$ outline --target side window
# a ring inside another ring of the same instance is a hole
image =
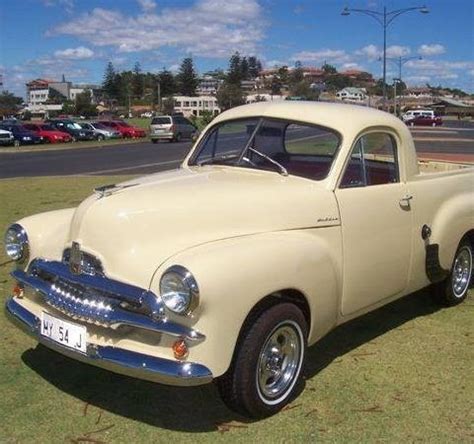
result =
[[[374,132],[361,137],[355,144],[341,182],[340,187],[343,188],[379,185],[398,182],[399,178],[396,143],[393,137],[387,133],[379,132]]]

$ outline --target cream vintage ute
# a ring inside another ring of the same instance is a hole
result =
[[[5,307],[10,319],[48,347],[73,358],[131,376],[172,385],[197,385],[216,380],[222,397],[231,408],[253,417],[267,416],[281,409],[296,393],[302,378],[306,348],[339,324],[430,284],[441,302],[450,306],[465,300],[471,280],[474,233],[474,170],[464,165],[418,162],[410,133],[401,121],[383,112],[355,106],[297,102],[275,102],[242,106],[223,113],[205,130],[179,169],[102,187],[76,208],[54,211],[25,218],[9,227],[4,240],[8,256],[16,261],[14,290]]]

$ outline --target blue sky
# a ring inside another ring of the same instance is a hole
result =
[[[183,56],[192,55],[200,72],[219,67],[225,68],[230,54],[237,50],[246,55],[257,55],[267,67],[285,64],[292,65],[299,59],[304,65],[319,66],[326,60],[341,70],[351,68],[367,70],[381,77],[381,64],[378,60],[382,45],[382,28],[372,18],[358,14],[345,17],[339,15],[343,7],[380,10],[385,6],[390,10],[422,5],[424,1],[391,0],[197,0],[0,0],[0,72],[3,76],[5,88],[24,96],[26,81],[39,77],[60,79],[63,72],[67,79],[80,83],[101,81],[106,63],[110,60],[120,69],[131,69],[138,60],[144,70],[159,71],[164,67],[175,70]],[[462,88],[474,93],[474,0],[426,0],[430,13],[409,12],[393,22],[388,31],[388,54],[393,57],[423,57],[407,62],[403,68],[403,79],[410,85],[438,84]],[[388,63],[388,80],[396,75],[396,66]]]

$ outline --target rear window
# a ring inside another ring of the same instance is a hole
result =
[[[154,117],[151,123],[152,125],[156,125],[171,124],[171,118],[169,117]]]

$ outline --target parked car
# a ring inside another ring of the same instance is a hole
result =
[[[152,142],[156,143],[160,140],[167,140],[170,142],[177,142],[184,138],[192,139],[198,131],[195,125],[183,116],[177,115],[165,115],[163,116],[158,116],[153,118],[150,125],[150,137]]]
[[[409,126],[430,126],[434,127],[437,126],[441,126],[443,122],[441,118],[442,117],[434,116],[420,115],[404,122]]]
[[[13,134],[9,131],[2,129],[0,129],[0,145],[2,146],[6,146],[13,145],[15,144],[15,140]]]
[[[416,109],[414,110],[409,110],[405,112],[402,116],[402,120],[405,122],[421,116],[424,116],[434,118],[436,113],[432,110],[428,109]]]
[[[14,145],[17,146],[31,144],[38,144],[43,142],[43,138],[32,131],[27,129],[23,125],[17,124],[4,124],[0,123],[0,129],[6,130],[12,133],[14,138]]]
[[[63,143],[72,141],[71,135],[63,131],[59,131],[54,127],[50,124],[46,123],[26,123],[22,125],[27,129],[32,131],[38,136],[42,137],[44,143]]]
[[[50,119],[45,122],[50,124],[59,131],[69,133],[73,141],[82,141],[95,140],[94,134],[91,130],[84,129],[76,122],[72,120],[64,119]]]
[[[81,122],[80,125],[83,129],[89,130],[93,132],[96,140],[113,139],[121,138],[122,136],[120,132],[115,130],[100,123],[96,122]]]
[[[399,119],[387,113],[364,107],[330,103],[281,101],[265,102],[233,108],[217,116],[179,168],[122,183],[101,186],[75,209],[63,209],[23,218],[6,230],[6,255],[15,262],[13,295],[6,300],[6,312],[15,323],[46,346],[72,358],[130,376],[171,385],[199,385],[215,380],[224,402],[240,413],[254,417],[265,417],[280,410],[298,394],[308,348],[335,327],[423,287],[432,286],[438,300],[449,307],[465,301],[472,277],[474,238],[474,209],[473,166],[452,163],[418,162],[411,133]]]
[[[145,137],[146,133],[143,129],[133,126],[122,120],[104,121],[106,120],[98,122],[101,124],[116,131],[121,133],[122,137],[127,138],[138,138]]]

